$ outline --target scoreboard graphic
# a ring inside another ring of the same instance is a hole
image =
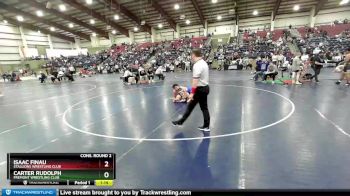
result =
[[[115,153],[52,153],[48,154],[38,153],[9,153],[7,156],[7,178],[10,182],[11,185],[85,185],[108,186],[112,186],[115,175],[116,168],[115,163]]]

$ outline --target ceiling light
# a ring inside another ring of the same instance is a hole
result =
[[[300,8],[300,6],[298,5],[294,5],[293,9],[294,11],[298,11]]]
[[[90,24],[95,24],[95,20],[94,19],[90,19]]]
[[[116,34],[116,30],[112,30],[112,34]]]
[[[175,10],[178,10],[180,8],[179,4],[175,4],[174,7]]]
[[[43,12],[40,10],[38,10],[37,9],[36,14],[38,17],[42,17],[43,16]]]
[[[213,0],[210,2],[214,3],[217,3],[217,0]]]
[[[217,20],[221,20],[222,18],[221,14],[220,16],[219,14],[217,17]]]
[[[186,20],[185,24],[186,23],[188,26],[190,24],[190,20]]]
[[[90,5],[92,4],[92,0],[86,0],[86,3]]]
[[[3,23],[6,24],[9,22],[7,20],[3,20]]]
[[[71,28],[75,27],[74,26],[74,24],[73,23],[69,23],[68,27],[69,26]]]
[[[134,31],[138,31],[138,27],[134,27]]]
[[[258,11],[256,10],[254,10],[253,13],[253,15],[258,15]]]
[[[95,37],[98,35],[96,33],[92,33],[92,36]]]
[[[343,5],[349,3],[349,0],[340,0],[342,1],[338,4]]]
[[[119,20],[119,18],[120,20],[119,15],[114,15],[114,20]]]
[[[163,28],[163,26],[160,22],[160,24],[158,24],[158,28]]]
[[[50,27],[50,31],[55,31],[55,27]]]
[[[59,6],[59,10],[63,12],[64,11],[66,11],[66,6],[64,4],[60,4]]]
[[[22,22],[23,20],[24,22],[24,18],[23,17],[19,15],[19,16],[16,17],[18,21]]]

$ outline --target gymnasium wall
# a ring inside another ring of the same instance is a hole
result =
[[[180,37],[182,37],[189,36],[189,37],[193,36],[197,37],[199,36],[203,36],[204,34],[204,27],[201,25],[188,25],[190,26],[185,26],[180,28]]]
[[[239,29],[248,29],[252,30],[263,29],[265,26],[265,28],[270,27],[270,23],[271,17],[269,16],[265,16],[261,17],[255,17],[244,19],[239,20]]]
[[[193,36],[197,37],[200,36],[204,36],[204,27],[201,25],[188,25],[190,26],[185,26],[180,28],[180,37],[182,37],[189,36],[189,37]],[[157,29],[156,32],[155,40],[156,42],[159,41],[172,40],[176,39],[176,33],[177,33],[174,29],[170,29]]]
[[[20,63],[20,59],[19,48],[22,44],[20,32],[18,27],[15,27],[10,25],[0,24],[0,62],[1,66],[3,64],[7,65],[12,64],[18,64]]]
[[[74,49],[74,44],[68,41],[63,40],[55,37],[51,36],[52,44],[53,48],[56,49]]]
[[[209,23],[208,26],[208,33],[214,33],[214,35],[221,34],[231,34],[233,37],[235,30],[235,21],[224,21],[226,22]]]
[[[26,41],[28,46],[28,50],[24,50],[20,31],[18,26],[16,26],[9,24],[5,24],[1,22],[0,25],[0,66],[9,67],[7,66],[18,65],[25,63],[22,61],[23,57],[23,53],[25,53],[29,56],[34,55],[45,55],[46,51],[45,50],[50,48],[48,38],[48,36],[31,30],[23,29],[24,38]],[[74,48],[74,44],[64,40],[55,37],[51,37],[53,48],[58,49],[70,49]]]
[[[156,41],[161,41],[170,40],[174,40],[176,37],[176,32],[172,29],[168,28],[170,29],[164,29],[156,30],[155,42]]]
[[[307,25],[311,24],[310,23],[310,12],[297,12],[299,13],[289,14],[285,14],[277,15],[275,21],[275,29],[288,28],[289,25],[291,25],[294,27],[299,27]]]
[[[49,44],[48,37],[47,35],[25,29],[23,29],[23,33],[25,34],[25,38],[27,42],[28,46],[28,48],[36,48],[38,46],[42,46],[46,48],[49,48]],[[20,35],[19,36],[20,38]]]
[[[147,32],[135,32],[134,35],[134,39],[135,43],[151,42],[151,35]]]
[[[304,25],[310,26],[310,12],[298,12],[291,14],[280,14],[276,16],[275,23],[275,29],[287,28],[290,24],[295,27],[306,26]],[[316,17],[315,26],[327,24],[331,24],[335,20],[344,20],[345,18],[350,19],[350,6],[343,6],[338,8],[332,9],[325,9],[320,11]],[[244,30],[245,29],[257,30],[258,29],[270,28],[271,24],[271,16],[266,16],[262,17],[254,17],[246,19],[239,20],[239,28]]]
[[[321,10],[317,16],[316,19],[315,23],[316,25],[329,24],[333,22],[335,21],[333,20],[344,20],[346,17],[349,21],[350,19],[350,6],[343,6],[335,9],[325,10]]]
[[[125,36],[126,35],[112,35],[112,39],[111,43],[114,44],[130,43],[130,38]]]

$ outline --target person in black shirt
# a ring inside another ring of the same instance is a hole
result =
[[[7,78],[7,73],[3,73],[5,74],[2,74],[2,77],[4,81],[5,83]]]
[[[315,78],[315,81],[318,83],[319,82],[318,77],[319,73],[320,75],[321,70],[323,67],[324,60],[323,59],[323,54],[321,51],[320,53],[312,56],[310,60],[311,60],[311,66],[314,71],[314,75],[310,78],[312,79]]]
[[[147,72],[148,78],[151,83],[154,79],[154,73],[153,68],[149,68]]]
[[[41,83],[44,83],[47,77],[42,71],[40,71],[40,75],[39,79]]]

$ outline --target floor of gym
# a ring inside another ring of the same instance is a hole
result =
[[[338,76],[325,68],[320,77],[321,84],[310,83],[299,86],[287,86],[256,83],[250,80],[251,76],[249,71],[210,71],[211,80],[209,100],[209,108],[211,116],[211,134],[205,134],[196,128],[202,124],[202,114],[198,106],[181,128],[171,126],[171,120],[176,118],[186,109],[185,104],[174,104],[171,99],[172,93],[171,84],[176,83],[183,85],[190,85],[191,73],[168,73],[164,82],[156,82],[149,85],[124,85],[117,75],[97,75],[90,78],[77,78],[74,83],[64,82],[60,84],[41,84],[37,81],[28,81],[16,83],[8,83],[4,85],[5,96],[0,98],[0,187],[9,187],[6,178],[6,153],[11,152],[112,152],[117,154],[117,171],[116,188],[171,189],[193,189],[197,190],[218,189],[319,189],[329,188],[346,189],[350,187],[350,125],[349,120],[350,88],[343,85],[334,85]]]

